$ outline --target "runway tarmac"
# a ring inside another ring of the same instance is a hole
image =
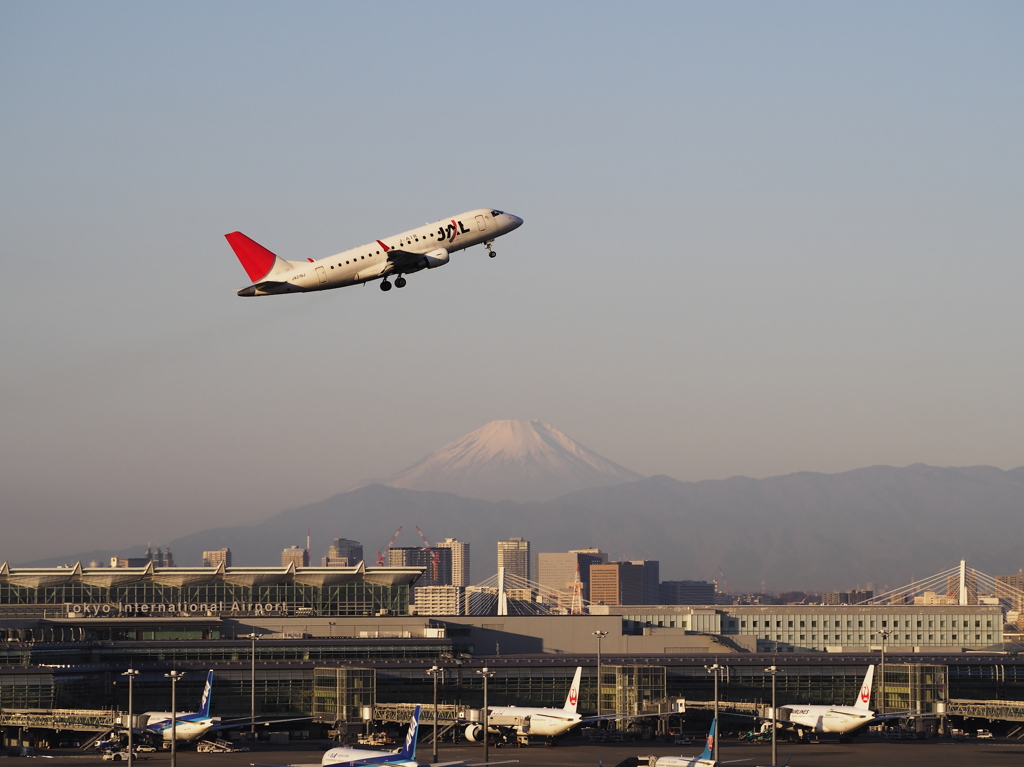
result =
[[[1024,741],[976,741],[956,743],[949,740],[893,741],[865,737],[848,744],[829,742],[802,744],[778,744],[780,764],[791,753],[790,767],[965,767],[1024,764]],[[696,756],[704,746],[701,742],[690,746],[670,746],[661,742],[645,741],[594,744],[581,739],[565,739],[557,747],[533,746],[526,748],[490,748],[490,761],[517,760],[526,767],[615,767],[631,757],[651,755]],[[300,764],[318,764],[324,749],[297,745],[286,749],[274,746],[258,747],[250,752],[223,754],[202,754],[187,750],[177,752],[177,767],[247,767],[254,762],[279,765]],[[736,760],[751,767],[770,764],[771,746],[724,740],[719,744],[722,764]],[[68,751],[52,751],[45,763],[57,767],[110,767],[126,763],[103,761],[99,755]],[[442,762],[457,760],[483,761],[482,745],[461,745],[441,744],[438,758]],[[169,753],[160,753],[138,762],[138,767],[170,767]],[[426,743],[420,745],[417,755],[421,763],[430,762],[433,747]]]

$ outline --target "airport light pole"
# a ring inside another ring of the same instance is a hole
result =
[[[432,762],[435,763],[439,762],[438,755],[438,677],[443,673],[443,669],[434,664],[427,672],[433,679],[433,743]]]
[[[128,686],[129,690],[128,701],[128,767],[132,767],[134,758],[134,747],[133,738],[134,718],[133,714],[134,710],[133,705],[133,683],[134,677],[138,675],[140,671],[130,668],[122,675],[128,676]]]
[[[486,667],[476,671],[483,679],[483,726],[484,760],[485,763],[489,761],[489,724],[488,701],[488,682],[489,678],[493,677],[495,672],[491,671]]]
[[[256,708],[255,703],[255,679],[256,657],[256,642],[259,637],[254,631],[244,636],[251,638],[251,667],[250,690],[251,718],[251,736],[254,741],[256,732],[255,715]]]
[[[772,676],[772,715],[771,719],[772,727],[772,765],[778,765],[777,752],[777,725],[776,702],[776,677],[778,669],[775,664],[764,670]]]
[[[885,644],[887,639],[892,633],[892,629],[883,629],[879,632],[882,638],[879,690],[879,701],[880,705],[879,712],[879,716],[884,716],[885,712]]]
[[[718,746],[719,742],[719,727],[717,721],[719,717],[719,691],[718,686],[719,674],[725,669],[717,662],[710,666],[705,665],[706,672],[714,674],[714,716],[716,723],[716,731],[713,746],[713,761],[719,762]]]
[[[164,675],[171,679],[172,688],[171,693],[171,732],[170,763],[171,767],[176,767],[176,724],[177,720],[176,699],[176,685],[179,679],[183,677],[185,672],[172,670]]]
[[[605,631],[593,631],[593,635],[597,637],[597,683],[596,687],[597,695],[597,715],[601,717],[602,711],[602,702],[601,697],[602,681],[601,674],[602,670],[601,655],[601,642],[609,633]]]

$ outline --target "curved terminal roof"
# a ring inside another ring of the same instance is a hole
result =
[[[83,568],[79,562],[73,566],[49,568],[12,568],[5,562],[0,568],[0,582],[28,588],[41,588],[68,583],[80,583],[107,588],[141,582],[149,582],[175,587],[183,587],[212,582],[223,582],[250,587],[291,582],[320,587],[360,581],[390,587],[413,584],[423,573],[425,568],[409,567],[367,567],[362,563],[349,567],[319,567],[297,568],[293,565],[282,567],[226,567],[222,564],[216,567],[183,568],[179,567],[154,567],[151,562],[144,567],[117,567]]]

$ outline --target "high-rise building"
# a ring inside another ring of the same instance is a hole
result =
[[[415,589],[415,614],[420,615],[466,615],[465,598],[465,588],[456,586],[422,586]]]
[[[530,581],[530,542],[520,537],[514,537],[504,541],[497,541],[497,564],[499,568],[504,568],[506,575],[518,576],[526,581]]]
[[[293,564],[296,568],[309,566],[308,550],[293,545],[289,548],[283,550],[281,558],[281,565],[285,567]]]
[[[1016,610],[1021,611],[1024,607],[1024,570],[1019,570],[1016,575],[995,576],[995,592],[994,596],[999,599],[1004,600],[1011,610]]]
[[[614,562],[614,563],[590,565],[590,601],[595,604],[620,605],[643,604],[644,592],[644,566],[626,562]]]
[[[147,561],[151,561],[155,567],[174,567],[175,565],[171,551],[168,545],[165,553],[159,546],[154,554],[150,546],[147,546],[145,557]]]
[[[667,605],[712,605],[716,603],[715,587],[712,582],[684,580],[682,581],[665,581],[660,584],[660,603]]]
[[[452,567],[452,586],[461,587],[470,585],[470,543],[458,541],[453,538],[446,538],[444,542],[437,543],[435,549],[451,549]]]
[[[607,563],[608,555],[595,549],[583,549],[562,553],[539,552],[537,556],[537,581],[541,586],[572,595],[577,578],[581,584],[581,600],[590,600],[590,565]],[[560,600],[559,607],[566,607]]]
[[[389,551],[389,558],[388,563],[390,567],[419,567],[424,569],[424,574],[415,582],[414,587],[418,588],[426,586],[452,586],[452,551],[446,548],[438,549],[428,549],[424,547],[392,547]]]
[[[329,548],[328,553],[322,560],[322,567],[347,567],[356,565],[363,560],[363,546],[359,541],[343,538],[335,538]]]
[[[660,562],[656,560],[635,560],[630,563],[641,567],[643,571],[643,589],[642,604],[659,604],[661,600],[660,585]]]
[[[203,567],[218,567],[223,564],[226,567],[232,567],[232,557],[230,549],[226,547],[218,550],[210,551],[204,551],[202,555]]]

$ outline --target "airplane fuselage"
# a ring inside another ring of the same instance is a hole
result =
[[[390,275],[406,274],[447,264],[451,253],[481,244],[489,245],[494,239],[519,227],[523,221],[518,217],[498,210],[477,209],[435,222],[318,260],[292,261],[277,258],[262,277],[253,277],[255,284],[239,291],[238,295],[247,297],[333,289],[386,278]]]
[[[540,737],[555,737],[568,731],[580,723],[583,717],[575,712],[552,708],[536,708],[510,706],[489,708],[488,723],[492,732],[499,732],[503,729],[513,729],[522,734]],[[472,740],[476,738],[473,733],[467,732],[467,737]]]
[[[779,721],[809,732],[822,733],[844,734],[870,723],[874,718],[874,711],[850,706],[796,705],[778,708]]]
[[[717,762],[712,759],[705,759],[698,757],[685,757],[663,756],[651,761],[649,767],[716,767]]]
[[[190,742],[201,737],[220,722],[219,717],[201,717],[194,714],[180,713],[177,716],[177,722],[174,728],[174,735],[178,741]],[[172,716],[170,712],[149,712],[146,716],[144,729],[154,734],[169,742],[172,736],[171,720]]]
[[[375,765],[386,764],[396,767],[420,767],[418,762],[401,758],[396,752],[391,751],[387,752],[374,750],[342,747],[329,749],[323,756],[321,763],[322,767],[328,767],[335,764],[344,764],[357,765],[362,763]]]

